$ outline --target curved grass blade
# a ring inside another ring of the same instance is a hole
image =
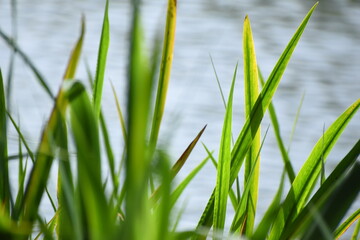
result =
[[[249,185],[250,187],[248,194],[242,196],[244,197],[246,202],[246,207],[245,211],[246,219],[244,231],[245,235],[249,236],[252,234],[255,218],[258,195],[258,188],[260,165],[260,156],[258,156],[260,147],[260,127],[258,127],[257,131],[251,132],[253,140],[253,142],[247,154],[245,162],[244,181],[245,185]],[[243,45],[244,67],[245,110],[245,114],[246,118],[250,117],[251,111],[259,94],[258,71],[254,42],[249,18],[246,16],[244,21],[243,34]],[[252,177],[250,177],[250,172],[253,172]]]
[[[348,229],[349,227],[359,219],[360,219],[360,208],[359,208],[344,221],[334,232],[334,237],[335,239],[339,239]],[[356,239],[356,237],[355,235],[353,239]],[[354,232],[354,234],[356,230],[355,228]],[[359,226],[359,223],[358,224]]]
[[[196,167],[192,170],[189,174],[176,188],[171,195],[170,199],[171,203],[170,206],[173,207],[178,199],[181,195],[184,190],[185,190],[187,186],[201,169],[202,169],[205,164],[206,164],[210,157],[208,156]]]
[[[23,212],[23,220],[31,222],[35,220],[42,195],[45,189],[54,157],[55,152],[56,140],[59,133],[59,126],[66,110],[67,102],[64,98],[64,93],[62,88],[61,88],[55,101],[55,103],[48,122],[43,131],[33,167],[26,188],[24,199],[22,206]],[[64,80],[73,78],[77,67],[82,47],[85,28],[84,17],[82,21],[80,36],[73,50],[66,70],[64,76]]]
[[[327,130],[314,147],[308,158],[295,179],[289,192],[285,200],[282,208],[276,220],[272,231],[270,235],[271,239],[277,239],[286,227],[285,223],[289,224],[291,222],[304,206],[311,193],[313,188],[320,173],[322,161],[324,158],[324,161],[344,129],[353,116],[360,107],[360,98],[355,103],[350,106]]]
[[[108,239],[111,234],[111,225],[108,221],[110,220],[109,211],[105,193],[103,190],[101,174],[101,163],[100,144],[97,118],[94,111],[91,103],[83,85],[78,82],[74,82],[69,90],[64,94],[69,102],[71,122],[71,127],[75,142],[77,153],[77,158],[78,184],[77,188],[81,207],[83,225],[85,229],[83,234],[85,238],[103,239]]]
[[[155,107],[153,118],[150,139],[150,148],[152,152],[156,147],[158,136],[160,129],[161,122],[164,111],[165,105],[168,86],[169,85],[171,69],[173,56],[175,37],[176,22],[177,8],[177,0],[168,0],[166,23],[162,56],[160,68],[160,73],[157,92]]]
[[[286,149],[282,138],[280,132],[280,127],[275,109],[272,103],[270,103],[269,108],[270,120],[271,118],[272,125],[274,129],[275,136],[283,159],[287,175],[288,175],[291,184],[294,181],[295,177],[295,172],[291,163],[290,158]],[[262,85],[266,84],[265,83],[262,75],[260,71],[259,72],[259,78]]]
[[[281,79],[286,67],[295,48],[311,16],[317,5],[317,2],[310,10],[297,30],[282,54],[276,65],[270,75],[255,104],[250,116],[246,121],[232,151],[231,176],[230,181],[231,185],[236,179],[239,172],[245,156],[252,142],[251,130],[256,131],[260,124],[265,112],[268,107]],[[198,229],[209,228],[212,224],[214,204],[214,194],[212,194],[198,224]],[[203,239],[203,237],[199,237],[198,239]]]
[[[360,231],[360,222],[359,220],[355,227],[354,231],[351,237],[351,240],[355,240],[358,239]]]
[[[2,73],[0,68],[0,204],[4,209],[5,212],[10,213],[10,207],[11,195],[9,177],[8,159],[7,144],[7,123],[6,108],[5,91],[3,81]]]
[[[8,45],[13,48],[13,50],[17,52],[23,60],[29,67],[33,72],[38,80],[40,84],[44,89],[46,92],[50,97],[50,98],[54,99],[54,95],[51,91],[48,84],[45,79],[37,68],[27,55],[25,54],[15,42],[0,29],[0,37],[3,38]]]
[[[354,164],[360,153],[360,139],[357,142],[349,152],[340,162],[317,191],[311,199],[307,204],[296,217],[292,223],[288,225],[286,229],[283,233],[281,237],[285,239],[292,238],[305,226],[307,225],[310,217],[311,217],[310,210],[311,206],[319,207],[325,202],[326,202],[328,197],[332,192],[341,178],[345,176],[350,167]]]
[[[127,142],[127,134],[125,121],[122,113],[121,106],[119,102],[118,97],[116,93],[115,89],[112,83],[111,84],[111,85],[113,93],[115,100],[117,110],[120,122],[121,128],[123,134],[125,145],[127,145],[126,140]]]
[[[232,115],[233,97],[233,93],[235,84],[237,69],[237,64],[236,66],[228,99],[224,121],[223,126],[222,135],[220,144],[218,165],[217,170],[217,177],[215,191],[214,214],[214,230],[220,230],[220,231],[224,228],[228,195],[230,187],[230,177],[231,155],[231,143]]]
[[[93,96],[93,100],[95,112],[96,116],[99,116],[101,107],[102,92],[103,86],[105,69],[106,65],[107,55],[109,46],[110,38],[108,13],[109,1],[107,0],[106,3],[104,16],[101,36],[100,41],[100,43],[98,53],[97,66],[94,85]]]
[[[204,126],[204,127],[198,134],[195,138],[189,145],[180,157],[173,166],[170,171],[171,182],[174,179],[177,174],[181,169],[185,163],[195,146],[206,128],[206,126]],[[160,195],[159,196],[159,191],[161,187],[161,184],[155,191],[154,190],[150,199],[154,201],[155,202],[159,199]]]
[[[337,226],[340,222],[351,205],[356,199],[357,196],[360,191],[360,163],[356,162],[352,169],[347,175],[343,181],[338,185],[334,191],[329,197],[323,207],[319,208],[318,211],[325,225],[330,232],[334,231]],[[318,221],[314,220],[310,225],[310,227],[305,233],[302,239],[306,240],[315,239],[324,239],[325,237],[321,226]]]
[[[284,169],[282,176],[279,188],[272,202],[267,210],[264,215],[262,219],[258,225],[255,231],[251,237],[252,240],[261,240],[266,239],[266,237],[277,214],[281,206],[281,199],[284,187],[285,179],[285,173],[286,171]]]

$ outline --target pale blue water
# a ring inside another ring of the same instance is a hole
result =
[[[245,14],[249,15],[253,31],[258,61],[264,76],[268,75],[296,28],[314,2],[297,0],[291,1],[243,1],[198,0],[194,1],[178,1],[178,21],[173,68],[165,117],[160,139],[160,143],[169,147],[171,156],[176,159],[205,124],[207,128],[201,140],[217,154],[224,109],[209,55],[213,59],[226,96],[236,63],[239,62],[234,111],[234,137],[238,134],[244,121],[242,70],[242,25]],[[274,100],[275,106],[281,125],[282,136],[288,144],[292,127],[302,93],[305,97],[290,152],[290,156],[297,171],[299,170],[317,140],[323,134],[323,126],[327,127],[352,103],[360,97],[360,1],[339,1],[321,1],[310,21],[287,69]],[[30,0],[19,0],[18,5],[18,43],[34,61],[46,78],[54,93],[58,89],[69,54],[79,33],[81,13],[85,13],[87,26],[83,57],[94,70],[103,12],[103,2],[92,0]],[[113,146],[121,146],[121,132],[109,81],[114,83],[121,99],[124,99],[125,90],[128,30],[130,14],[128,1],[111,1],[110,13],[111,31],[111,40],[104,92],[103,107],[111,132]],[[12,95],[12,112],[20,122],[30,144],[35,149],[38,143],[39,135],[51,109],[51,102],[31,73],[18,57]],[[187,203],[181,227],[191,227],[195,225],[215,184],[215,171],[209,162],[186,191],[183,200]],[[282,163],[271,127],[263,150],[261,171],[259,212],[263,212],[273,197],[282,169]],[[327,169],[331,170],[360,137],[360,115],[356,114],[329,157]],[[145,1],[143,22],[146,27],[149,46],[156,30],[160,29],[164,21],[165,1],[151,0]],[[0,0],[0,27],[7,32],[11,32],[10,1]],[[188,163],[180,173],[180,178],[184,176],[207,155],[199,143]],[[0,67],[7,76],[10,50],[1,39],[0,44]],[[17,135],[11,130],[10,139],[12,153],[16,152]],[[78,78],[86,80],[84,63],[78,73]],[[264,131],[270,123],[267,117],[263,125]],[[360,208],[359,200],[352,209]]]

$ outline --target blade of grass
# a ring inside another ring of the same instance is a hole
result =
[[[185,163],[195,146],[206,128],[206,126],[204,126],[204,127],[198,134],[195,138],[189,145],[180,157],[175,163],[172,167],[170,171],[171,177],[171,181],[175,178],[177,174],[181,169]],[[155,190],[154,190],[152,194],[150,199],[154,201],[155,203],[159,198],[159,191],[161,187],[161,185]]]
[[[326,201],[328,197],[332,192],[340,179],[345,176],[350,167],[354,164],[360,153],[360,139],[357,142],[349,152],[340,162],[317,191],[311,199],[307,204],[296,217],[292,223],[287,226],[286,230],[282,233],[282,238],[286,239],[289,238],[293,238],[302,228],[302,227],[307,225],[310,217],[311,217],[310,210],[310,206],[315,206],[319,207]]]
[[[187,186],[208,161],[210,157],[208,156],[196,167],[192,170],[189,174],[176,188],[172,193],[170,198],[171,204],[170,206],[173,207],[178,199],[181,195],[184,190],[185,190]]]
[[[126,176],[124,187],[126,192],[126,200],[125,204],[126,220],[123,235],[124,239],[142,239],[144,235],[150,238],[152,231],[149,220],[149,211],[147,191],[149,171],[150,171],[150,162],[146,138],[147,138],[148,122],[149,110],[151,94],[151,79],[148,58],[144,49],[143,31],[140,20],[140,10],[139,1],[133,1],[133,17],[131,29],[130,41],[128,85],[128,104],[127,109],[128,113],[127,126],[128,131],[126,165],[125,164]]]
[[[359,220],[355,227],[354,231],[351,237],[351,240],[355,240],[358,239],[360,231],[360,222]]]
[[[110,1],[106,0],[106,3],[104,15],[102,30],[99,47],[98,54],[96,74],[95,79],[93,93],[93,100],[95,112],[96,116],[99,116],[101,107],[102,92],[103,86],[105,69],[106,65],[107,55],[109,46],[110,38],[110,30],[108,15],[109,2]]]
[[[121,106],[119,102],[118,97],[116,93],[115,89],[112,83],[111,84],[111,85],[113,93],[115,100],[117,111],[119,117],[121,129],[123,134],[125,145],[128,143],[126,143],[127,139],[127,134],[125,121],[122,113]]]
[[[324,206],[317,210],[323,221],[327,229],[331,232],[333,232],[344,216],[346,212],[354,201],[355,201],[357,196],[360,191],[360,163],[356,161],[354,165],[343,181],[338,185],[333,193],[329,197],[326,202]],[[302,239],[306,240],[315,239],[324,239],[325,237],[324,232],[320,224],[316,219],[310,225],[310,227],[305,233]]]
[[[317,5],[317,2],[310,10],[297,30],[282,54],[276,65],[270,75],[255,104],[250,116],[246,121],[232,151],[231,159],[231,176],[230,181],[231,185],[235,180],[241,167],[244,157],[252,143],[251,130],[256,131],[260,124],[265,112],[268,107],[281,79],[286,67],[295,48],[311,16]],[[211,226],[213,220],[214,200],[214,194],[212,194],[198,224],[198,229],[207,228]],[[194,239],[204,239],[204,236],[200,236]]]
[[[284,169],[282,176],[279,188],[272,202],[262,218],[256,229],[251,237],[252,240],[261,240],[266,239],[266,237],[277,214],[281,206],[281,199],[284,187],[285,179],[285,173],[286,171]]]
[[[55,103],[48,122],[43,131],[37,153],[35,162],[31,172],[29,180],[26,187],[24,201],[22,205],[23,213],[23,220],[33,222],[36,218],[36,216],[43,192],[44,192],[54,157],[55,149],[54,141],[56,140],[56,136],[59,132],[58,126],[61,119],[65,112],[67,103],[64,97],[63,89],[61,88],[55,101]],[[81,31],[80,36],[71,54],[67,68],[64,75],[64,80],[74,78],[74,76],[80,56],[85,29],[84,17],[82,18]]]
[[[348,217],[334,232],[334,237],[335,239],[339,239],[348,229],[349,227],[359,219],[360,219],[360,208],[359,208]],[[353,239],[356,239],[356,236],[354,236]],[[359,225],[359,224],[360,223],[356,224]],[[354,232],[355,234],[355,229]]]
[[[233,93],[235,84],[237,69],[237,65],[236,65],[229,95],[227,104],[222,133],[220,145],[217,171],[216,188],[215,192],[214,213],[214,219],[213,223],[215,231],[219,230],[221,231],[224,227],[226,214],[227,200],[230,187],[230,176],[231,154],[231,145],[232,113],[233,97]]]
[[[247,215],[248,213],[246,207],[247,209],[247,201],[249,201],[249,199],[245,197],[248,196],[251,190],[252,186],[252,185],[248,183],[244,186],[244,190],[242,196],[243,196],[240,200],[238,205],[235,211],[235,216],[234,216],[230,230],[232,233],[238,232],[242,234],[244,230],[248,216]],[[256,156],[254,156],[254,159],[253,166],[251,166],[251,170],[249,174],[249,177],[253,177],[255,173],[256,168],[254,167],[260,160],[260,154],[268,132],[270,126],[268,126],[264,136],[263,141],[262,141]]]
[[[4,209],[5,212],[9,214],[10,212],[10,207],[11,195],[9,177],[8,157],[7,144],[7,123],[5,94],[2,73],[0,68],[0,204]]]
[[[84,237],[98,239],[108,239],[111,235],[112,228],[109,222],[109,211],[105,193],[102,186],[101,169],[100,144],[97,118],[94,111],[91,103],[83,85],[78,82],[74,82],[66,96],[69,101],[71,121],[71,127],[75,142],[77,153],[77,167],[78,183],[77,187],[84,224]]]
[[[48,84],[43,76],[38,69],[30,59],[20,48],[13,40],[0,29],[0,37],[4,39],[7,44],[15,51],[16,51],[23,60],[29,67],[32,70],[40,84],[44,89],[46,92],[50,97],[50,98],[54,99],[54,95],[50,89]]]
[[[284,204],[277,218],[270,236],[270,239],[277,239],[286,228],[286,224],[289,224],[304,206],[311,193],[317,179],[320,173],[322,157],[326,161],[326,157],[329,153],[344,129],[359,108],[360,106],[360,99],[359,99],[353,104],[336,120],[332,124],[318,141],[295,179],[289,192],[284,202]]]
[[[285,147],[285,145],[281,136],[280,129],[280,127],[275,109],[272,103],[270,103],[269,108],[270,120],[271,118],[272,125],[274,129],[275,136],[283,159],[286,171],[291,184],[294,181],[295,177],[295,172],[291,163],[290,158],[288,154],[288,152]],[[259,78],[262,85],[266,84],[265,83],[262,75],[260,71],[259,72]]]
[[[245,198],[246,204],[245,215],[247,216],[244,231],[244,235],[249,236],[252,234],[255,218],[258,195],[258,188],[260,165],[260,160],[258,155],[260,147],[260,126],[255,132],[251,131],[253,142],[247,154],[245,162],[244,183],[245,185],[249,184],[250,188],[249,193],[242,196]],[[259,94],[258,72],[254,42],[249,18],[246,16],[244,21],[243,34],[243,46],[244,68],[245,112],[246,118],[250,117],[251,111]],[[252,171],[254,172],[251,178],[249,176]],[[253,166],[254,170],[251,170]]]
[[[165,105],[168,86],[169,85],[171,69],[173,56],[175,37],[176,22],[177,8],[177,0],[168,0],[166,23],[163,48],[160,69],[160,73],[157,92],[155,107],[151,131],[150,140],[150,148],[152,152],[156,147],[158,136],[160,129],[161,122],[164,111]]]

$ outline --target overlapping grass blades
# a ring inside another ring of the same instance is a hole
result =
[[[265,112],[270,103],[292,54],[311,16],[317,5],[316,3],[310,10],[302,22],[282,54],[270,75],[258,98],[254,105],[249,117],[246,121],[240,134],[237,139],[232,151],[231,158],[231,169],[230,186],[234,182],[237,177],[245,156],[252,143],[253,139],[252,132],[257,131]],[[198,228],[199,230],[204,227],[211,227],[213,219],[214,203],[214,193],[210,198],[208,203],[198,224]]]
[[[83,84],[74,78],[81,53],[85,29],[83,21],[79,38],[71,55],[64,76],[64,80],[57,96],[48,122],[45,126],[37,152],[33,153],[19,127],[7,110],[2,75],[0,70],[0,211],[0,239],[30,239],[37,234],[36,238],[57,239],[190,239],[221,238],[225,236],[228,195],[236,211],[229,233],[244,235],[250,239],[313,239],[328,236],[339,237],[360,215],[359,211],[355,211],[341,224],[342,219],[360,190],[360,165],[357,161],[360,151],[360,140],[355,145],[324,181],[312,196],[312,191],[323,167],[327,156],[343,130],[360,107],[360,99],[356,100],[328,129],[319,140],[297,176],[294,171],[280,135],[280,125],[271,101],[292,54],[316,5],[311,8],[281,56],[259,95],[258,80],[263,81],[257,65],[249,18],[245,17],[243,38],[246,121],[234,145],[231,150],[232,108],[237,66],[232,81],[228,101],[224,103],[226,109],[217,163],[212,153],[204,144],[207,155],[173,190],[174,179],[187,160],[204,132],[206,125],[188,146],[172,167],[165,149],[157,149],[157,144],[170,76],[174,43],[176,16],[176,0],[169,0],[159,80],[155,82],[160,45],[157,41],[149,59],[144,39],[140,13],[140,1],[132,1],[133,13],[129,51],[126,121],[113,88],[124,138],[124,149],[118,166],[101,107],[101,102],[109,39],[109,1],[106,1],[98,54],[96,71],[92,93],[88,95]],[[260,143],[260,124],[268,107],[284,163],[283,176],[273,201],[259,222],[258,226],[254,227],[261,150],[264,142]],[[178,219],[173,222],[172,216],[177,214],[175,204],[195,175],[202,169],[210,158],[217,169],[217,179],[215,188],[197,227],[188,231],[177,232]],[[6,119],[11,121],[19,136],[19,153],[13,156],[7,156]],[[59,160],[57,205],[45,188],[54,158]],[[12,203],[11,186],[7,164],[10,158],[19,160],[19,180],[15,203]],[[45,220],[39,214],[40,201],[46,190],[55,212],[50,222]],[[108,184],[107,178],[103,176],[102,145],[107,155],[112,184]],[[232,187],[245,160],[244,187],[241,192],[238,183],[235,191]],[[286,198],[282,201],[286,174],[292,184]],[[27,156],[34,162],[28,182],[26,182]],[[157,83],[156,106],[152,107],[152,92]],[[29,59],[28,63],[37,76],[42,76]],[[358,234],[359,223],[353,234],[355,239]],[[207,233],[213,225],[213,235]],[[27,55],[19,53],[26,61]],[[74,152],[69,150],[74,142]],[[9,43],[16,51],[16,45]]]
[[[328,129],[318,141],[294,181],[290,190],[276,219],[270,235],[270,239],[277,239],[281,236],[281,232],[286,229],[286,225],[291,223],[295,217],[304,206],[310,195],[320,173],[322,159],[326,159],[326,158],[336,141],[348,123],[360,106],[360,99],[359,99],[347,109]]]

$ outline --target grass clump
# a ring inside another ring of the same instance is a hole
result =
[[[54,106],[42,134],[40,143],[36,151],[30,148],[7,108],[3,77],[0,70],[0,239],[204,239],[211,237],[218,239],[242,235],[249,239],[332,239],[340,236],[360,217],[358,209],[343,221],[345,214],[355,200],[360,190],[360,164],[357,160],[360,152],[360,141],[356,142],[352,148],[320,186],[315,189],[327,156],[343,131],[360,106],[360,98],[341,114],[319,139],[300,171],[295,173],[282,141],[274,108],[271,102],[294,50],[317,4],[312,7],[289,42],[266,81],[259,72],[256,57],[249,17],[245,17],[243,38],[246,120],[232,147],[232,107],[237,70],[236,66],[226,106],[218,159],[208,149],[203,161],[195,168],[175,187],[173,180],[184,164],[205,130],[206,125],[184,151],[174,164],[157,146],[170,76],[174,46],[177,7],[176,0],[168,0],[166,23],[162,52],[155,47],[150,58],[145,48],[139,1],[132,1],[132,21],[130,34],[127,81],[127,104],[124,115],[114,91],[125,145],[122,159],[116,162],[101,107],[102,92],[107,55],[110,29],[108,14],[109,2],[106,1],[95,76],[90,96],[81,81],[75,80],[85,34],[85,23],[83,19],[80,35],[70,56],[61,87],[56,95],[52,94],[45,80],[26,54],[0,29],[0,35],[34,72],[45,91],[54,99]],[[260,157],[263,142],[260,137],[260,125],[268,108],[284,162],[284,172],[281,182],[272,202],[263,216],[256,216],[258,189]],[[210,158],[217,169],[216,184],[197,226],[187,231],[179,231],[173,217],[176,213],[174,206],[184,190]],[[19,151],[14,161],[18,161],[19,182],[17,192],[11,191],[9,163],[11,159],[7,152],[8,142],[7,127],[11,123],[19,133]],[[52,197],[47,190],[48,179],[54,160],[58,161],[57,195]],[[45,196],[51,201],[55,212],[51,220],[45,221],[39,212],[41,200]],[[227,206],[230,197],[235,214],[227,234],[225,221],[229,216]],[[244,164],[244,186],[241,191],[235,183]],[[110,177],[102,176],[102,166],[109,165]],[[153,86],[157,86],[155,103],[151,105]],[[353,233],[353,239],[357,239],[359,228],[359,223]],[[106,153],[108,163],[104,162],[102,151]],[[290,186],[288,190],[283,186],[288,179]],[[24,164],[24,159],[30,159],[33,164]],[[70,147],[75,149],[75,155],[71,155]],[[157,66],[161,66],[157,80]],[[255,217],[259,218],[259,224],[255,224]],[[260,90],[259,83],[264,84]]]

